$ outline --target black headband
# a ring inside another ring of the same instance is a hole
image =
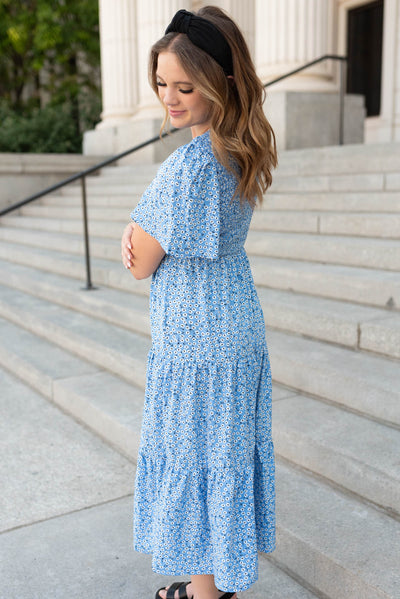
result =
[[[227,76],[233,76],[233,65],[231,49],[226,39],[216,26],[209,21],[192,13],[185,10],[179,10],[175,15],[166,30],[165,34],[172,32],[182,33],[186,34],[192,43],[203,50],[213,58],[223,69]]]

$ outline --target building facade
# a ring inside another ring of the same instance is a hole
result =
[[[348,65],[343,77],[346,90],[345,117],[345,143],[365,141],[366,143],[400,141],[400,0],[213,0],[212,4],[220,6],[234,18],[244,33],[252,53],[259,76],[265,83],[324,55],[348,55]],[[161,37],[173,14],[180,9],[194,10],[211,2],[199,0],[99,0],[103,110],[100,121],[95,130],[85,134],[84,151],[89,154],[112,154],[137,144],[158,133],[163,111],[148,83],[147,74],[148,53],[153,42]],[[340,62],[326,60],[268,88],[265,110],[276,132],[280,149],[338,144]],[[141,158],[155,160],[163,158],[151,149],[142,152]]]

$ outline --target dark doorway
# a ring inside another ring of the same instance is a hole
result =
[[[366,103],[367,116],[376,116],[380,114],[381,92],[382,48],[383,26],[383,0],[377,0],[348,11],[347,44],[348,65],[347,80],[347,93],[364,94]]]

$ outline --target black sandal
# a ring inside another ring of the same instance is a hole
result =
[[[155,599],[163,599],[158,592],[162,590],[167,590],[166,599],[174,599],[175,593],[178,589],[178,595],[179,599],[188,599],[186,591],[187,587],[191,582],[175,582],[169,586],[168,590],[164,587],[160,588],[156,593]],[[235,592],[231,593],[227,592],[219,599],[231,599],[235,594]]]
[[[161,588],[156,592],[155,599],[162,599],[161,594],[160,596],[159,591],[163,590],[167,590],[166,599],[174,599],[175,593],[178,589],[178,595],[179,599],[188,599],[186,591],[187,587],[191,582],[174,582],[169,586],[168,591],[165,586]]]

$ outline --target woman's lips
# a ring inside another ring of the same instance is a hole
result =
[[[184,111],[179,111],[169,110],[169,113],[171,117],[178,117],[182,115],[183,113],[184,115]]]

